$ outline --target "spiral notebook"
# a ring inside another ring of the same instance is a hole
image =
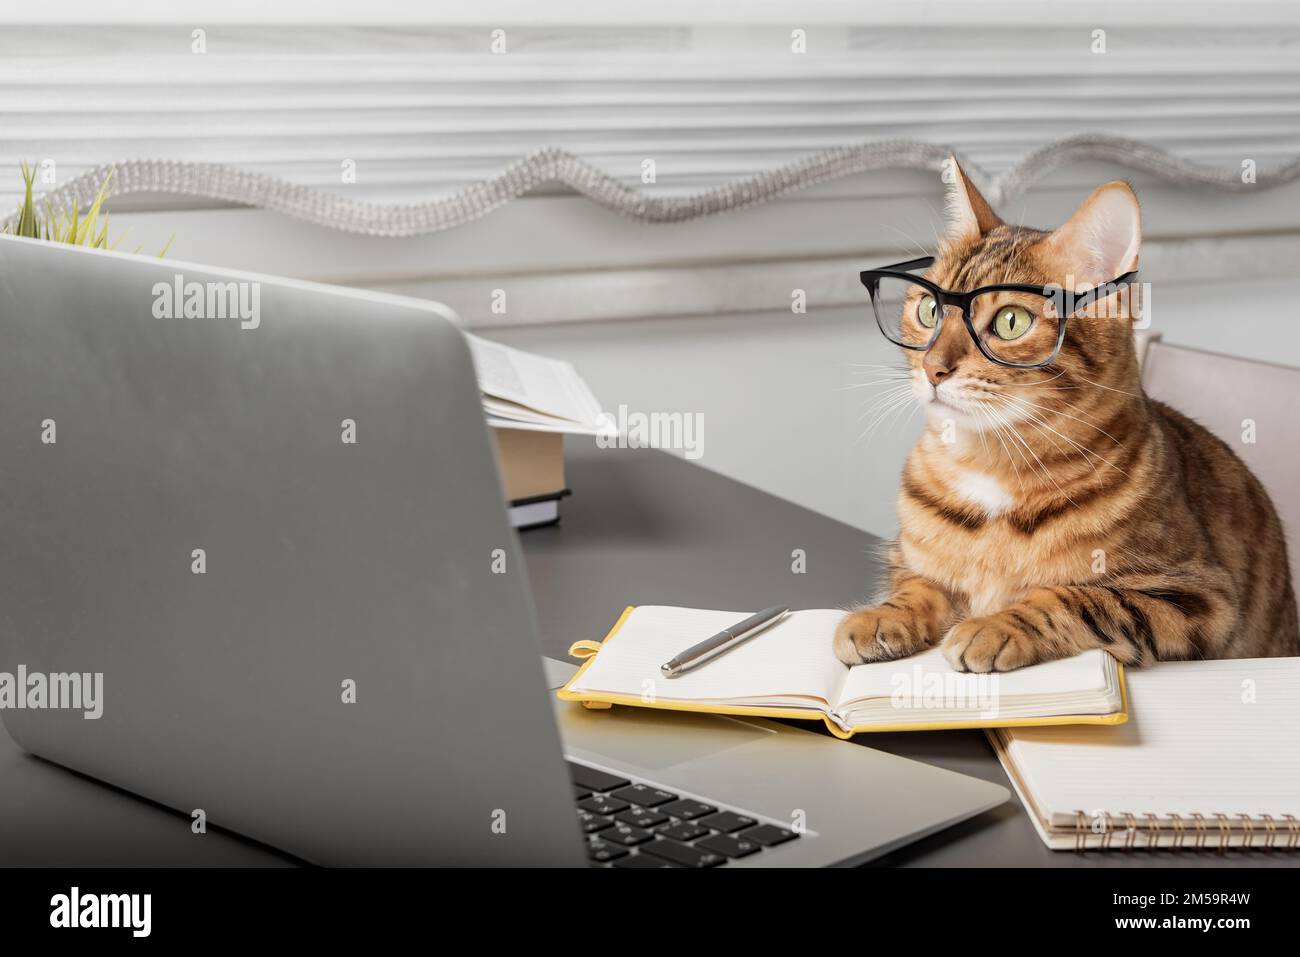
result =
[[[1100,849],[1262,847],[1300,850],[1300,657],[1164,663],[1127,673],[1130,720],[1120,727],[1102,729],[1079,726],[993,729],[988,735],[1043,841],[1052,849]]]
[[[570,650],[571,655],[588,659],[558,695],[594,708],[618,705],[823,721],[832,734],[845,739],[858,732],[920,730],[1068,723],[1118,724],[1125,720],[1123,667],[1102,650],[997,675],[959,674],[949,667],[938,647],[911,658],[848,667],[835,658],[831,641],[844,610],[810,609],[796,611],[713,662],[677,678],[663,678],[659,666],[688,647],[745,618],[749,613],[657,606],[628,607],[603,643],[579,640]]]

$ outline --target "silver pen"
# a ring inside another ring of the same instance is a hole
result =
[[[789,611],[788,606],[773,606],[757,613],[686,649],[661,666],[661,671],[665,677],[675,678],[724,654],[783,618]]]

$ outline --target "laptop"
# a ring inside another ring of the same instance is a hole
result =
[[[1009,794],[1000,786],[769,721],[619,710],[597,713],[554,699],[568,669],[540,656],[523,559],[508,519],[469,352],[452,313],[438,303],[0,236],[0,430],[5,546],[0,552],[0,671],[51,676],[46,706],[0,709],[7,733],[28,752],[171,808],[322,865],[600,866],[613,868],[794,866],[860,862],[1000,804]]]

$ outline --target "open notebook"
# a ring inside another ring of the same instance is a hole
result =
[[[997,729],[988,733],[1042,840],[1053,849],[1244,846],[1300,849],[1300,657],[1163,663],[1127,675],[1131,720],[1116,730],[1075,727]]]
[[[836,659],[832,650],[833,631],[845,612],[841,610],[799,610],[713,662],[677,678],[663,678],[659,666],[684,649],[745,618],[748,613],[651,606],[629,607],[603,642],[579,641],[570,650],[570,655],[589,658],[558,695],[594,707],[618,704],[669,709],[824,720],[831,733],[846,738],[857,732],[1072,723],[1117,724],[1126,720],[1122,667],[1102,650],[994,676],[954,673],[937,648],[908,659],[847,667]]]

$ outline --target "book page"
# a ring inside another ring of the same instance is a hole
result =
[[[1114,728],[1076,726],[1010,729],[999,732],[1022,780],[1042,814],[1058,826],[1073,827],[1076,812],[1167,816],[1223,813],[1236,822],[1236,815],[1300,815],[1300,676],[1300,657],[1162,663],[1126,672],[1130,710],[1129,722]]]
[[[594,429],[598,426],[600,410],[599,404],[576,371],[569,363],[540,356],[467,334],[466,338],[472,353],[480,389],[485,395],[485,407],[492,413],[503,418],[518,418],[538,424],[569,423]]]
[[[857,665],[848,670],[837,709],[866,698],[889,698],[899,696],[922,699],[927,691],[938,690],[943,701],[981,702],[991,694],[1001,698],[1040,696],[1047,698],[1068,696],[1081,692],[1096,692],[1106,690],[1109,656],[1101,649],[1090,650],[1074,657],[1046,662],[1015,671],[984,675],[954,672],[937,646],[914,656],[898,660]],[[943,702],[927,706],[942,707]]]
[[[834,657],[830,638],[843,612],[834,610],[793,611],[784,619],[720,657],[678,678],[665,678],[659,666],[687,648],[748,617],[754,612],[730,612],[643,605],[633,610],[570,689],[641,697],[647,695],[682,700],[721,700],[778,696],[809,696],[824,702],[835,700],[847,669]]]

